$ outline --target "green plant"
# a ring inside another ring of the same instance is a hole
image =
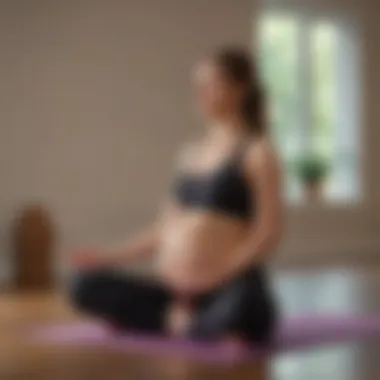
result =
[[[325,179],[330,171],[330,167],[328,161],[324,158],[318,155],[314,154],[307,154],[299,157],[295,162],[294,169],[296,175],[300,178],[303,183],[308,184],[312,184],[319,183]]]

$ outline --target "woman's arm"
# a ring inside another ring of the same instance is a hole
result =
[[[216,277],[210,276],[202,278],[198,276],[192,284],[183,284],[183,292],[196,294],[204,292],[219,286],[233,278],[251,266],[260,265],[269,253],[275,249],[282,234],[283,216],[283,207],[281,179],[281,172],[276,155],[269,145],[263,141],[249,149],[245,163],[245,169],[247,179],[251,185],[253,202],[256,206],[256,213],[252,222],[248,236],[237,248],[235,252],[231,254],[231,261],[225,265],[225,272],[219,273]]]
[[[276,248],[282,234],[283,222],[283,206],[282,187],[281,170],[277,156],[271,146],[264,140],[249,150],[246,163],[246,176],[252,187],[252,196],[257,208],[255,218],[248,237],[240,246],[232,257],[232,261],[227,273],[225,273],[225,278],[229,278],[250,266],[260,264],[266,257],[272,251]]]
[[[125,242],[111,248],[100,251],[96,250],[82,250],[74,256],[74,260],[78,266],[92,266],[105,265],[109,266],[128,265],[132,265],[136,263],[150,258],[159,248],[162,229],[167,220],[173,218],[180,208],[170,199],[165,201],[162,206],[158,221],[139,233],[132,236]],[[181,170],[188,160],[190,149],[188,147],[182,149],[178,158],[177,168]]]
[[[165,222],[166,218],[172,217],[178,208],[173,202],[170,201],[165,203],[161,217],[155,223],[139,232],[129,237],[126,242],[119,244],[115,244],[111,247],[103,249],[82,249],[75,252],[71,262],[75,267],[82,268],[92,268],[96,267],[109,266],[113,267],[118,266],[133,265],[152,257],[159,248],[161,237],[162,229]]]
[[[156,250],[158,245],[159,233],[159,228],[158,224],[153,224],[153,225],[129,238],[127,242],[115,248],[108,251],[105,257],[108,263],[115,265],[132,264],[150,258]]]
[[[147,229],[131,238],[125,243],[113,248],[99,249],[91,249],[93,248],[82,249],[75,252],[71,260],[74,267],[78,268],[87,269],[110,266],[115,267],[127,265],[132,265],[147,258],[154,253],[157,244],[158,234],[157,226],[153,225],[152,227]]]
[[[129,238],[126,243],[123,243],[114,249],[109,250],[107,256],[107,262],[114,265],[133,264],[148,259],[154,255],[159,248],[163,226],[167,218],[173,218],[178,209],[178,207],[169,199],[162,204],[158,220],[154,224]]]

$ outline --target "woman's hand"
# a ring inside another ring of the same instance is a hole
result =
[[[98,251],[91,249],[87,249],[85,250],[81,250],[74,253],[71,258],[71,263],[74,268],[81,270],[92,270],[97,269],[103,267],[107,265],[107,261],[105,256]]]

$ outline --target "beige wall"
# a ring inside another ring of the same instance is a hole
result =
[[[52,210],[62,234],[61,254],[71,245],[120,239],[125,233],[147,221],[153,216],[157,203],[167,188],[172,158],[179,143],[197,132],[197,122],[192,111],[188,73],[193,62],[205,51],[226,41],[248,43],[252,33],[252,12],[255,8],[252,0],[69,0],[0,1],[1,49],[0,67],[2,80],[0,91],[0,169],[2,181],[0,195],[0,277],[10,276],[9,239],[9,226],[17,209],[26,201],[41,200]],[[380,225],[380,182],[378,174],[380,132],[377,124],[380,119],[378,103],[380,87],[378,69],[380,62],[378,47],[380,29],[374,8],[362,2],[303,0],[297,2],[319,10],[353,11],[363,23],[364,48],[362,76],[366,102],[363,120],[363,134],[366,147],[364,179],[367,191],[363,204],[348,209],[324,208],[289,210],[287,238],[280,256],[282,262],[327,260],[350,260],[376,258],[380,250],[378,233]]]
[[[150,219],[167,186],[173,156],[179,144],[197,131],[190,98],[189,73],[193,63],[205,52],[224,42],[249,43],[254,5],[252,0],[69,0],[0,1],[0,70],[2,79],[0,89],[0,164],[1,180],[0,203],[0,267],[5,277],[10,275],[9,240],[9,226],[17,209],[30,200],[42,200],[52,211],[62,233],[61,252],[73,245],[91,242],[106,242],[124,237],[126,232]]]

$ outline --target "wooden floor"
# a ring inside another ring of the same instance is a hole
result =
[[[187,360],[162,356],[155,358],[112,353],[94,348],[44,348],[32,346],[25,341],[25,329],[32,323],[40,323],[46,321],[60,321],[78,318],[71,313],[63,298],[57,295],[1,295],[0,303],[0,380],[119,380],[123,379],[140,380],[182,379],[191,380],[255,379],[286,380],[380,380],[380,344],[360,344],[338,345],[283,355],[272,360],[258,362],[234,368],[223,368],[213,365],[201,365]],[[380,267],[379,270],[346,270],[290,271],[274,274],[274,284],[286,316],[312,312],[338,312],[350,314],[380,313]]]

